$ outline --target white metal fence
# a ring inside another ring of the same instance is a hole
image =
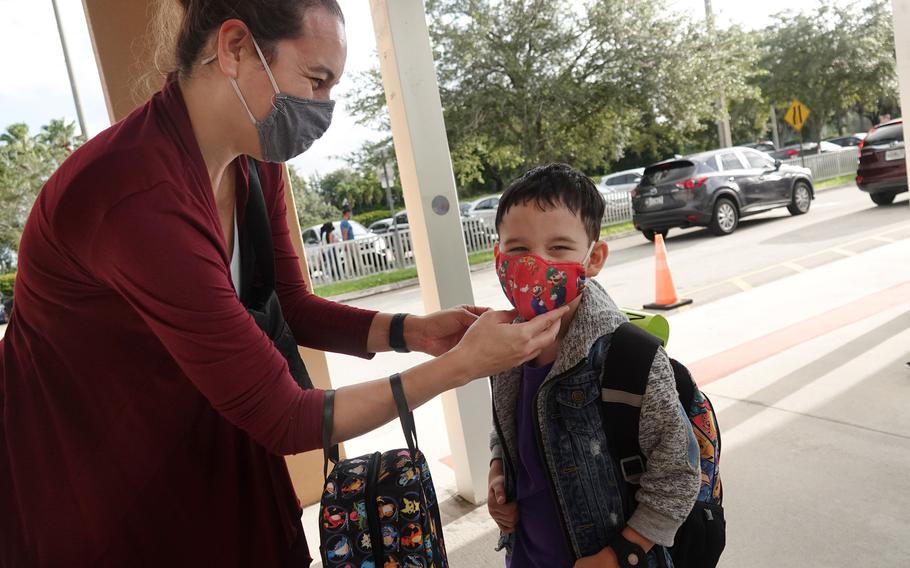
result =
[[[310,271],[310,278],[314,286],[320,286],[414,266],[414,250],[410,229],[406,227],[383,234],[374,234],[349,241],[327,244],[304,244],[304,251]],[[460,221],[467,254],[492,250],[497,238],[495,227],[478,218],[465,218]],[[632,221],[632,199],[629,192],[609,191],[603,196],[607,204],[602,225],[607,226]]]
[[[305,245],[305,253],[313,285],[318,286],[331,283],[359,278],[383,272],[415,266],[411,231],[406,227],[383,234],[373,234],[352,240],[328,244]],[[467,218],[462,220],[462,230],[466,247],[468,253],[491,250],[496,238],[495,231],[479,219]]]
[[[305,253],[312,283],[317,286],[364,277],[374,274],[416,266],[410,229],[406,226],[396,232],[392,231],[382,234],[374,234],[353,240],[327,244],[305,244]],[[478,218],[462,218],[462,230],[467,254],[492,250],[497,238],[495,227]],[[603,226],[631,221],[632,212],[629,192],[610,192],[604,196],[607,203]]]
[[[824,153],[804,156],[783,161],[784,164],[802,166],[810,169],[816,182],[841,176],[856,173],[860,151],[858,147],[851,147],[841,151]]]
[[[602,224],[603,227],[624,223],[631,222],[633,213],[632,206],[631,191],[626,191],[608,190],[600,192],[605,201],[605,212]]]

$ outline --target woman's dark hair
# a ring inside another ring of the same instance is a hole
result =
[[[581,219],[591,240],[597,240],[600,235],[600,228],[605,209],[605,202],[591,179],[581,172],[564,163],[553,163],[533,168],[511,183],[501,196],[494,224],[498,230],[504,216],[512,206],[533,202],[543,210],[564,206]]]
[[[246,24],[267,58],[271,56],[276,43],[280,40],[299,37],[303,33],[302,16],[311,8],[322,7],[344,22],[343,14],[336,0],[165,0],[154,23],[157,40],[156,66],[162,71],[162,59],[169,59],[165,66],[173,68],[183,74],[188,74],[201,55],[210,35],[218,29],[225,20],[237,18]]]

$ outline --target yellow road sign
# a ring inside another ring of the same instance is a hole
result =
[[[792,126],[797,132],[801,130],[807,119],[810,113],[809,108],[795,98],[791,103],[784,118],[786,122]]]

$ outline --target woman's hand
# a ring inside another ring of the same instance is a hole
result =
[[[516,311],[488,311],[482,314],[466,332],[461,340],[447,355],[463,372],[469,380],[492,375],[515,367],[538,356],[542,350],[551,345],[557,338],[562,317],[568,308],[563,307],[538,316],[529,322],[512,323],[516,316]]]
[[[419,351],[432,355],[437,356],[447,352],[457,345],[469,327],[483,314],[490,308],[471,306],[460,306],[455,308],[444,310],[425,316],[419,316],[409,315],[404,322],[405,344],[413,351]]]
[[[518,522],[518,510],[516,502],[506,502],[502,459],[494,459],[491,464],[488,481],[489,485],[488,494],[488,512],[503,533],[512,534]]]

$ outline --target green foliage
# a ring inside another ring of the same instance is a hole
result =
[[[777,15],[778,21],[766,30],[761,45],[763,52],[761,64],[768,72],[759,84],[766,97],[775,103],[782,117],[792,98],[798,99],[809,107],[810,115],[804,130],[806,140],[820,141],[824,126],[837,115],[857,106],[878,111],[881,106],[896,106],[896,76],[890,3],[885,0],[872,0],[862,3],[836,4],[826,0],[813,12],[788,12]]]
[[[13,296],[16,275],[15,271],[14,273],[0,274],[0,292],[4,297],[9,298]]]
[[[319,192],[311,188],[290,164],[288,168],[290,181],[293,189],[296,211],[301,227],[308,227],[328,221],[341,218],[341,211],[325,201]]]
[[[66,158],[83,140],[81,136],[75,136],[75,123],[67,123],[60,119],[54,119],[37,134],[31,135],[26,124],[19,123],[10,125],[0,136],[0,269],[11,268],[13,256],[10,251],[17,251],[22,231],[36,197],[46,181]]]
[[[390,217],[392,213],[387,209],[377,209],[379,210],[370,211],[357,214],[352,216],[352,218],[362,224],[363,226],[368,227],[373,223],[379,220]]]
[[[705,33],[703,24],[672,13],[664,0],[603,0],[581,7],[569,0],[432,0],[426,3],[455,177],[463,196],[501,191],[510,179],[528,167],[546,161],[565,161],[587,171],[603,171],[609,163],[619,161],[631,149],[638,158],[661,159],[695,133],[706,131],[705,122],[718,114],[716,89],[723,86],[730,99],[749,97],[756,89],[748,83],[754,72],[754,41],[738,28],[714,34]],[[380,76],[375,70],[355,77],[352,110],[362,123],[377,126],[388,125]],[[654,148],[653,132],[661,133]]]

